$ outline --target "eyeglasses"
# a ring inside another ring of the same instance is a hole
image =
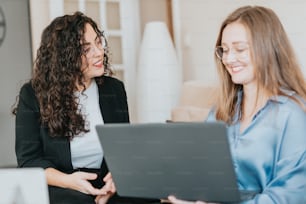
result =
[[[94,45],[93,45],[89,43],[85,43],[82,49],[83,49],[83,54],[87,57],[92,57],[95,53],[96,52],[96,48],[101,51],[105,49],[107,49],[107,42],[105,38],[106,37],[100,36],[95,39]]]
[[[227,46],[217,46],[215,49],[215,53],[217,57],[221,60],[223,60],[227,59],[230,54],[230,52],[232,52],[238,60],[242,60],[247,58],[248,56],[248,52],[247,52],[249,48],[249,44],[246,42],[237,42],[239,43],[234,43],[232,48],[228,48]]]

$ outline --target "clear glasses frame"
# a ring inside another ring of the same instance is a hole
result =
[[[91,57],[95,54],[96,50],[96,48],[101,51],[103,50],[107,50],[108,48],[108,44],[106,38],[102,35],[98,37],[95,41],[94,47],[93,45],[85,45],[83,49],[83,54],[87,57]]]
[[[232,48],[228,48],[224,46],[217,46],[215,49],[215,53],[218,59],[223,60],[227,59],[230,53],[234,54],[236,58],[241,60],[246,58],[247,57],[248,57],[249,44],[246,42],[241,42],[234,44]]]

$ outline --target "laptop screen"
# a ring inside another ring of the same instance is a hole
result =
[[[202,123],[158,123],[152,124],[111,124],[99,125],[96,127],[102,147],[104,151],[106,162],[112,175],[119,195],[133,197],[137,197],[159,199],[163,199],[170,195],[175,195],[181,199],[192,200],[202,200],[214,202],[234,202],[240,200],[228,142],[226,126],[222,123]]]

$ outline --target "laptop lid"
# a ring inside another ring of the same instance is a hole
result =
[[[166,123],[132,124],[107,124],[95,126],[104,151],[104,155],[110,171],[113,177],[117,189],[117,193],[122,196],[161,199],[165,199],[169,195],[174,195],[181,199],[190,200],[202,200],[212,202],[236,202],[240,200],[239,192],[237,188],[235,172],[233,168],[227,135],[227,131],[224,123]]]
[[[11,204],[49,204],[49,196],[47,182],[45,176],[44,170],[41,168],[4,168],[0,170],[0,193],[1,197],[0,199],[0,203]]]

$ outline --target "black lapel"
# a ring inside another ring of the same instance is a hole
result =
[[[102,85],[98,84],[99,96],[99,102],[101,113],[105,124],[106,123],[110,123],[114,121],[114,117],[115,117],[112,111],[114,108],[114,101],[115,97],[113,91],[112,92],[113,87],[108,83],[110,81],[104,80]]]

